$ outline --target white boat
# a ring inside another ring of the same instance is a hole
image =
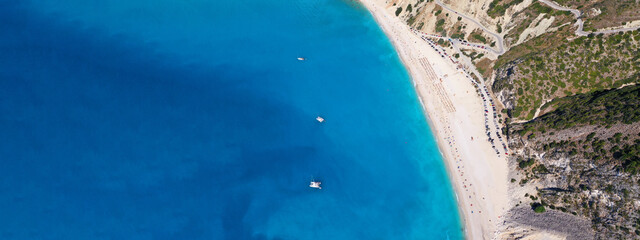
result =
[[[308,185],[312,188],[314,188],[321,189],[321,185],[320,187],[321,182],[311,181],[310,185]]]
[[[306,59],[302,57],[298,57],[297,60],[302,61],[306,60]]]
[[[317,121],[321,123],[324,122],[324,118],[323,118],[319,116],[316,118]]]

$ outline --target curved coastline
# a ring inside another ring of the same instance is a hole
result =
[[[359,0],[369,11],[377,23],[385,33],[392,44],[405,68],[408,72],[413,85],[416,91],[419,102],[422,107],[427,122],[434,135],[435,140],[438,146],[439,152],[447,170],[446,172],[450,183],[453,183],[453,178],[452,167],[447,159],[445,154],[446,150],[444,144],[441,140],[440,132],[431,118],[429,111],[424,101],[425,101],[417,89],[417,79],[419,76],[409,65],[410,59],[407,55],[403,53],[406,49],[400,44],[394,36],[388,25],[383,22],[382,17],[371,1],[372,0]],[[466,219],[458,194],[460,191],[455,184],[451,184],[454,191],[456,204],[458,207],[458,215],[462,224],[462,230],[464,238],[468,238],[468,234],[467,229],[469,229],[469,223]]]
[[[464,104],[472,110],[463,112],[473,114],[474,119],[461,119],[454,113],[444,111],[446,103],[441,99],[437,99],[434,89],[429,89],[428,85],[440,85],[436,79],[430,79],[429,71],[425,72],[422,58],[433,61],[430,66],[438,66],[440,81],[460,80],[457,76],[457,67],[442,58],[418,37],[412,34],[408,26],[392,15],[388,9],[389,5],[385,2],[373,0],[359,0],[361,4],[365,6],[389,39],[409,74],[428,123],[434,135],[447,170],[447,174],[454,191],[463,233],[464,239],[480,239],[491,238],[499,234],[499,221],[503,214],[507,199],[507,176],[506,159],[481,150],[483,156],[477,159],[498,163],[485,169],[471,171],[470,177],[480,184],[472,187],[463,175],[457,176],[460,172],[460,165],[471,160],[472,155],[462,153],[462,157],[456,156],[458,148],[451,144],[451,139],[472,136],[482,132],[481,125],[473,124],[473,120],[482,115],[474,110],[475,105],[481,105],[479,97],[472,94],[459,94],[465,90],[445,88],[444,94],[445,101]],[[458,121],[465,128],[473,130],[471,134],[459,131],[455,132],[451,131],[452,124],[449,120]],[[467,141],[463,141],[461,149],[467,150],[488,147],[480,141],[476,142],[478,146],[473,146]],[[469,190],[473,191],[474,201],[478,192],[482,197],[482,201],[474,207],[470,195],[468,199],[463,197],[469,194]],[[477,217],[484,210],[487,216]],[[470,83],[460,87],[472,87]],[[486,174],[492,175],[489,179],[485,178]],[[461,105],[454,104],[458,109]]]

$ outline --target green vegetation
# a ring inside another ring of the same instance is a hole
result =
[[[532,4],[512,16],[511,22],[496,26],[497,31],[505,34],[506,44],[515,44],[524,30],[537,24],[536,18],[548,20],[553,17],[550,31],[514,46],[494,62],[495,78],[492,90],[500,94],[507,109],[503,110],[508,116],[503,132],[511,139],[509,147],[514,151],[510,163],[516,165],[520,180],[511,179],[512,184],[519,181],[521,186],[536,182],[537,194],[526,196],[532,200],[531,210],[541,214],[548,208],[590,219],[597,239],[627,239],[640,234],[640,213],[632,203],[635,199],[639,199],[640,151],[640,30],[613,34],[593,34],[583,37],[576,37],[574,23],[576,18],[567,11],[557,11],[535,0]],[[640,7],[635,0],[608,1],[604,0],[555,0],[562,5],[580,9],[584,14],[585,30],[617,26],[640,18],[638,11]],[[490,17],[502,15],[515,2],[508,0],[493,0],[490,6]],[[604,198],[610,200],[605,204],[594,200],[590,196],[593,190],[602,191]],[[593,14],[593,9],[597,9],[603,14]],[[561,185],[547,184],[561,181]],[[567,165],[557,165],[558,161]],[[544,186],[537,188],[541,182]]]
[[[623,25],[627,22],[640,19],[638,12],[640,9],[640,4],[635,0],[618,0],[614,1],[608,0],[591,0],[587,1],[581,0],[558,0],[557,3],[570,8],[576,8],[584,11],[590,9],[599,9],[602,13],[591,15],[584,15],[585,25],[585,31],[589,31],[586,29],[598,29],[608,27],[613,27]]]
[[[514,106],[510,113],[512,117],[528,120],[533,118],[536,111],[546,99],[554,99],[579,93],[586,93],[619,87],[625,84],[640,82],[639,74],[640,68],[640,33],[636,31],[605,36],[599,35],[588,37],[579,37],[567,43],[566,38],[574,34],[568,29],[558,32],[544,34],[515,47],[505,54],[499,57],[495,65],[498,70],[511,72],[510,78],[497,78],[493,85],[494,91],[500,91],[505,88],[512,90]],[[517,81],[508,82],[515,77]]]
[[[410,15],[410,16],[407,20],[407,24],[411,26],[413,26],[413,25],[415,22],[417,15]]]
[[[483,43],[486,43],[486,38],[484,37],[480,34],[472,34],[472,38],[473,38]]]
[[[463,23],[459,22],[455,22],[453,26],[453,27],[449,28],[451,29],[451,33],[450,37],[456,39],[464,39],[466,33],[462,32]]]
[[[452,33],[451,38],[458,39],[462,39],[464,38],[464,34],[462,33],[455,33],[457,34],[453,34]]]
[[[489,8],[487,12],[488,15],[493,18],[504,15],[506,10],[507,9],[512,6],[523,2],[525,0],[513,0],[506,2],[508,3],[500,4],[501,0],[494,0],[489,4]]]
[[[515,24],[515,28],[510,30],[505,36],[505,39],[512,39],[513,42],[517,41],[520,36],[534,21],[538,17],[542,14],[547,14],[544,18],[548,19],[550,15],[555,17],[550,27],[558,27],[566,23],[573,22],[575,21],[574,17],[567,11],[557,11],[550,8],[545,5],[538,2],[533,2],[533,3],[521,11],[515,13],[511,24]],[[554,38],[553,33],[547,35],[551,36],[548,38]],[[566,41],[566,39],[562,39],[559,43]],[[499,25],[498,28],[498,33],[501,30]]]
[[[546,211],[545,207],[542,204],[538,203],[533,203],[532,206],[532,210],[533,208],[534,212],[538,213],[542,213]]]
[[[548,14],[552,12],[554,10],[546,5],[544,5],[537,3],[539,4],[532,4],[531,6],[535,12],[539,13],[543,13]],[[569,11],[565,11],[563,12],[567,12]]]
[[[565,129],[580,128],[592,129],[594,126],[600,130],[576,136],[567,140],[540,143],[540,150],[547,152],[565,152],[568,156],[611,164],[618,169],[631,174],[640,174],[640,133],[631,135],[623,131],[611,133],[607,139],[600,139],[598,132],[609,131],[611,126],[622,124],[622,129],[626,128],[637,129],[640,123],[640,84],[617,89],[600,91],[562,98],[549,103],[549,107],[555,109],[532,121],[516,125],[512,132],[522,137],[528,137],[530,141],[534,141],[531,136],[542,135],[551,130],[557,131]],[[525,170],[535,164],[533,159],[524,160],[520,159],[518,163],[519,168]],[[532,173],[544,173],[550,171],[541,165],[532,168]]]
[[[448,41],[442,40],[444,39],[440,39],[436,42],[441,46],[444,47],[448,47],[450,46],[450,42]]]
[[[395,12],[395,15],[398,16],[399,16],[402,11],[402,7],[398,7]]]
[[[445,19],[439,19],[436,23],[436,32],[443,32],[445,31],[443,27],[443,26],[445,23]],[[445,35],[447,34],[442,34]]]
[[[613,153],[613,157],[618,160],[622,162],[622,166],[625,171],[629,173],[634,174],[640,173],[640,140],[636,140],[634,145],[626,145],[621,149],[617,151],[612,148],[615,152]]]
[[[476,57],[481,59],[475,63],[477,69],[481,74],[484,78],[489,78],[492,72],[491,65],[493,62],[493,61],[487,58],[481,58],[485,55],[483,54],[479,54]],[[502,119],[499,119],[499,123],[502,123]]]
[[[527,160],[520,160],[518,164],[519,168],[524,169],[525,169],[531,166],[535,163],[534,159],[531,158]]]
[[[555,100],[547,104],[554,108],[554,110],[541,116],[535,120],[524,124],[525,134],[532,129],[536,129],[542,126],[558,130],[579,126],[591,125],[606,126],[620,123],[631,124],[640,121],[640,84],[619,89],[592,92],[592,93],[576,95]],[[596,133],[592,133],[586,136],[587,141],[592,140]],[[640,73],[636,73],[635,79],[637,80]]]
[[[410,4],[408,4],[406,8],[406,11],[410,13],[412,12],[412,5]]]
[[[478,52],[470,50],[462,50],[461,52],[466,56],[470,58],[471,58],[472,62],[473,61],[477,59],[481,59],[480,58],[484,57],[485,54],[483,53],[479,53],[478,55]],[[479,68],[478,70],[480,70]]]

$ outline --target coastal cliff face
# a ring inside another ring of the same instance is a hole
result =
[[[498,0],[461,1],[453,0],[390,0],[388,4],[396,9],[396,16],[404,20],[409,26],[427,33],[447,37],[434,40],[453,56],[465,64],[466,70],[477,70],[488,84],[502,114],[502,132],[507,135],[510,152],[510,210],[499,238],[504,239],[546,239],[555,238],[578,239],[627,239],[640,237],[640,163],[640,79],[640,4],[634,0],[611,1],[599,0],[583,1],[561,0],[556,1]],[[459,42],[481,44],[495,51],[478,50]]]
[[[529,122],[510,125],[510,148],[518,153],[511,161],[515,175],[512,181],[512,189],[529,188],[527,195],[519,196],[519,204],[539,205],[549,209],[587,218],[595,231],[596,238],[627,238],[639,234],[640,204],[639,170],[640,154],[640,86],[636,85],[616,89],[576,95],[552,102],[553,110]]]

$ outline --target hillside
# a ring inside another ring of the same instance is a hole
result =
[[[592,229],[597,239],[625,239],[640,236],[640,148],[640,87],[636,84],[640,83],[640,4],[634,0],[611,1],[607,0],[580,1],[576,0],[475,0],[469,1],[447,0],[391,0],[388,4],[396,9],[396,15],[412,27],[432,36],[433,40],[475,77],[486,82],[497,103],[502,131],[507,137],[511,154],[509,158],[511,182],[511,209],[500,238],[511,239],[545,236],[549,232],[566,236],[570,239],[592,239],[583,233],[585,228]],[[568,225],[563,222],[575,222]]]
[[[580,10],[585,14],[585,30],[592,31],[599,29],[623,26],[637,26],[638,16],[640,16],[640,4],[635,0],[618,0],[614,1],[606,0],[593,0],[589,1],[569,0],[557,0],[556,2],[561,5]]]
[[[640,70],[640,31],[627,32],[609,35],[598,34],[575,38],[569,41],[559,41],[556,37],[570,34],[562,31],[551,33],[547,33],[515,47],[509,52],[499,58],[496,64],[496,79],[493,84],[493,89],[500,97],[501,102],[510,107],[510,117],[527,120],[533,119],[541,105],[553,99],[576,94],[619,87],[626,84],[639,82],[638,77],[634,77]]]
[[[640,235],[640,216],[638,210],[640,206],[640,189],[638,185],[640,169],[640,86],[636,85],[613,90],[599,91],[562,98],[550,103],[552,110],[533,121],[509,125],[510,146],[518,151],[518,156],[512,160],[514,167],[513,171],[520,174],[512,180],[515,187],[535,186],[536,191],[527,192],[528,196],[519,196],[521,202],[541,205],[550,209],[590,218],[592,227],[596,230],[596,236],[600,238],[627,238],[633,235]]]

